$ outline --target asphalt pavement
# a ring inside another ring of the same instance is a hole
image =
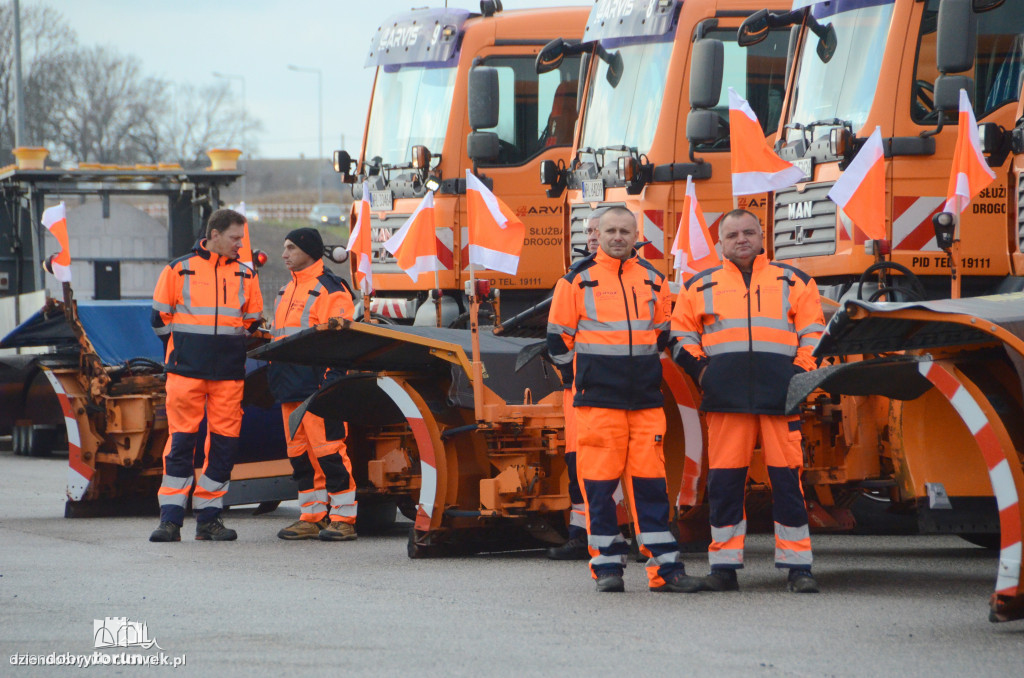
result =
[[[282,542],[274,534],[299,516],[294,501],[262,517],[243,507],[226,511],[226,523],[240,533],[237,543],[192,541],[194,522],[186,521],[182,543],[156,544],[146,541],[155,518],[63,519],[66,458],[24,458],[0,451],[0,676],[165,673],[202,676],[651,676],[1024,676],[1024,622],[989,624],[986,605],[996,577],[996,555],[950,536],[814,536],[815,572],[824,592],[815,596],[787,593],[783,575],[773,567],[770,535],[751,535],[739,593],[651,594],[639,564],[629,563],[624,594],[597,594],[584,563],[547,561],[539,550],[438,560],[410,560],[406,555],[407,522],[382,536],[365,535],[350,543]],[[699,554],[684,555],[688,573],[706,574],[706,558]],[[116,664],[164,659],[166,668]],[[56,664],[84,658],[94,664],[87,669]]]

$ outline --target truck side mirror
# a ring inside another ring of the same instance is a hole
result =
[[[718,138],[720,122],[720,117],[714,111],[708,110],[695,109],[688,112],[686,126],[686,136],[691,145],[714,142]]]
[[[695,42],[692,49],[692,57],[690,71],[690,82],[689,99],[691,108],[698,109],[705,109],[715,107],[720,99],[723,75],[724,59],[724,45],[720,40],[712,39],[700,39]]]
[[[751,15],[741,23],[737,33],[737,41],[740,47],[747,47],[755,45],[767,38],[769,29],[768,16],[769,13],[767,9],[761,9]]]
[[[934,92],[934,110],[956,115],[959,109],[959,93],[961,89],[967,90],[969,96],[973,94],[974,86],[973,79],[965,76],[940,75],[935,81]]]
[[[333,163],[335,171],[341,175],[341,179],[343,183],[355,183],[356,177],[351,171],[353,161],[349,153],[344,150],[335,150],[333,156]]]
[[[479,66],[470,70],[468,84],[468,108],[470,127],[474,130],[492,128],[498,125],[499,111],[499,96],[498,73],[496,68],[484,66]]]
[[[936,58],[938,70],[944,74],[963,72],[972,69],[976,50],[976,37],[977,21],[972,9],[971,0],[943,0],[939,7],[937,29]]]
[[[467,155],[474,163],[490,161],[498,157],[500,150],[498,135],[494,132],[478,131],[473,131],[467,137]]]
[[[535,70],[537,74],[543,74],[557,69],[561,64],[565,55],[565,41],[561,38],[555,38],[549,42],[539,51],[535,60]]]

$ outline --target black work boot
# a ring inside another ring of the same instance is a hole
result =
[[[195,538],[197,540],[224,541],[232,541],[237,539],[237,534],[235,530],[225,527],[221,518],[219,517],[211,521],[197,524]]]
[[[672,574],[664,580],[664,584],[657,587],[652,586],[649,590],[653,592],[668,592],[693,593],[705,590],[705,584],[703,578],[688,576],[683,568]]]
[[[588,560],[590,557],[588,546],[587,536],[585,532],[584,534],[568,539],[563,545],[556,547],[547,548],[547,558],[554,560]]]
[[[178,542],[181,540],[180,535],[180,526],[174,523],[167,521],[162,521],[159,525],[157,529],[152,532],[149,538],[150,542]]]
[[[737,576],[735,569],[725,568],[713,568],[708,576],[704,577],[703,582],[706,590],[718,592],[735,591],[739,591]]]
[[[596,588],[598,592],[624,592],[624,582],[621,574],[613,572],[605,572],[597,574]]]
[[[787,584],[789,591],[796,593],[818,593],[820,588],[812,575],[810,569],[794,569],[790,568]]]

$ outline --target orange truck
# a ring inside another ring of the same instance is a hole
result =
[[[584,51],[588,71],[578,139],[570,165],[562,170],[545,163],[543,180],[553,189],[567,188],[572,245],[583,246],[585,222],[594,209],[623,204],[642,218],[643,256],[671,275],[671,245],[682,209],[687,175],[691,176],[714,238],[717,233],[717,218],[734,207],[731,186],[727,99],[721,95],[730,85],[749,100],[767,135],[776,133],[785,87],[789,30],[768,30],[765,40],[752,49],[744,50],[735,43],[735,33],[743,20],[764,6],[763,1],[682,0],[648,3],[598,0],[592,9],[582,44],[551,44],[545,63],[557,63],[556,54],[568,56]],[[764,195],[742,198],[739,205],[764,215],[766,200]],[[702,72],[717,68],[718,80],[699,77]]]
[[[586,8],[548,8],[506,12],[490,1],[482,3],[482,15],[455,8],[416,10],[387,19],[372,39],[365,65],[378,69],[358,163],[345,151],[335,153],[335,166],[360,199],[363,181],[368,185],[374,253],[372,264],[376,291],[371,303],[373,314],[397,322],[436,325],[438,319],[431,290],[441,288],[442,325],[449,325],[468,309],[463,290],[468,275],[467,212],[465,170],[471,169],[520,216],[528,231],[516,276],[490,271],[476,272],[501,290],[501,306],[510,314],[537,302],[565,271],[563,198],[548,198],[535,181],[542,161],[566,163],[569,157],[576,116],[579,58],[568,59],[558,68],[540,75],[533,66],[537,51],[558,34],[579,40],[587,17]],[[382,244],[399,229],[429,190],[434,190],[438,256],[445,268],[438,276],[423,274],[413,283]]]
[[[914,512],[921,531],[958,534],[971,541],[1000,550],[999,574],[989,619],[1003,621],[1024,616],[1024,587],[1020,578],[1024,485],[1024,396],[1019,367],[1024,359],[1020,221],[1021,75],[1024,64],[1024,0],[843,0],[828,3],[799,0],[789,13],[759,12],[741,26],[738,43],[756,46],[766,30],[793,26],[794,43],[777,152],[804,170],[806,180],[773,194],[766,243],[771,255],[813,275],[835,314],[816,352],[826,368],[793,380],[790,402],[802,412],[805,438],[804,484],[819,521],[828,524],[859,494],[870,491],[896,511]],[[826,195],[874,128],[880,128],[885,150],[885,239],[870,240]],[[957,220],[943,210],[958,131],[958,102],[961,88],[970,95],[986,160],[996,177]]]

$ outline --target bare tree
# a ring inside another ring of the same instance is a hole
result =
[[[251,152],[255,135],[263,128],[259,121],[243,115],[227,83],[199,86],[188,84],[173,87],[164,80],[144,75],[140,60],[109,47],[81,47],[77,43],[75,34],[55,9],[37,5],[22,11],[22,32],[27,142],[51,149],[51,162],[93,162],[119,164],[173,160],[190,167],[206,164],[205,150],[220,146],[239,146],[244,138]],[[0,4],[0,165],[9,163],[14,142],[13,12],[11,3]]]
[[[76,35],[57,11],[45,6],[22,7],[21,18],[23,78],[26,95],[25,107],[27,139],[23,143],[48,145],[43,126],[48,114],[42,99],[36,95],[50,86],[49,79],[66,63],[77,48]],[[15,141],[15,82],[14,69],[15,61],[13,4],[5,1],[0,7],[0,166],[12,161],[11,151]]]
[[[239,147],[244,137],[250,150],[254,147],[253,138],[263,128],[260,122],[242,115],[242,111],[233,98],[229,84],[222,82],[198,87],[190,84],[179,85],[164,118],[165,130],[161,136],[169,143],[164,152],[185,166],[195,166],[206,164],[205,150],[218,147]],[[245,128],[243,132],[243,120],[246,120]]]

